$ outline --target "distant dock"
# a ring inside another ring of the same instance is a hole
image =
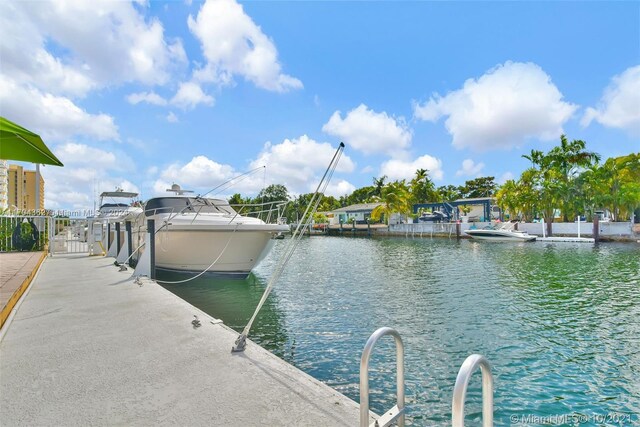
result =
[[[148,279],[135,284],[130,271],[120,273],[110,258],[81,255],[57,255],[45,260],[28,294],[6,328],[0,346],[1,354],[0,410],[3,425],[232,425],[353,426],[359,424],[359,405],[253,343],[249,342],[244,353],[234,354],[230,352],[238,333]],[[193,326],[194,314],[201,321],[201,327]]]

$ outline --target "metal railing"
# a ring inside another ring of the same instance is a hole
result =
[[[245,204],[236,204],[230,205],[238,213],[232,220],[238,215],[249,216],[261,219],[266,223],[278,222],[282,216],[285,207],[287,203],[286,201],[272,201],[274,202],[269,202]]]
[[[89,221],[85,219],[53,218],[49,218],[51,226],[50,241],[49,249],[51,254],[62,253],[88,253],[90,249],[89,240]]]
[[[44,216],[2,215],[0,218],[0,252],[23,251],[41,251],[46,250],[49,243],[50,235],[50,217]]]
[[[480,367],[482,375],[482,409],[483,427],[493,427],[493,378],[489,362],[482,355],[476,354],[471,354],[462,365],[457,376],[454,388],[452,404],[452,427],[464,427],[464,408],[468,384],[471,376],[476,369]]]
[[[396,369],[397,373],[397,402],[395,406],[377,419],[371,426],[380,427],[385,427],[397,420],[397,426],[404,427],[405,398],[404,387],[404,345],[398,332],[392,328],[386,327],[382,327],[375,331],[368,340],[364,348],[361,359],[360,368],[360,427],[369,427],[369,363],[372,351],[375,345],[380,338],[386,335],[392,335],[395,339],[397,363]]]

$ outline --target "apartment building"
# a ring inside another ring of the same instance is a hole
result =
[[[8,164],[6,160],[0,160],[0,212],[6,210],[8,207]]]
[[[17,165],[9,165],[8,174],[8,187],[7,196],[9,209],[30,210],[44,210],[44,186],[44,180],[41,175],[38,183],[36,183],[36,171],[26,170],[21,166]],[[36,185],[39,185],[40,194],[39,195],[39,200],[36,200]]]

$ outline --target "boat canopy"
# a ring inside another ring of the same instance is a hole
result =
[[[159,197],[150,199],[145,206],[145,212],[146,216],[151,216],[155,214],[170,213],[214,213],[232,215],[238,214],[229,204],[227,201],[220,199],[213,199],[197,197]]]
[[[112,197],[129,198],[133,198],[138,196],[138,193],[131,192],[117,191],[111,191],[109,192],[104,192],[100,194],[100,197],[104,198],[105,197]]]

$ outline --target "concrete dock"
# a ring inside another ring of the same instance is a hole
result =
[[[356,403],[251,342],[244,353],[232,354],[230,350],[238,334],[153,282],[144,279],[139,286],[130,276],[132,271],[120,272],[113,264],[113,259],[80,255],[58,255],[46,259],[11,322],[7,322],[0,348],[0,423],[5,426],[90,425],[135,425],[322,426],[359,425],[359,408]],[[202,325],[196,328],[191,324],[196,314]]]

